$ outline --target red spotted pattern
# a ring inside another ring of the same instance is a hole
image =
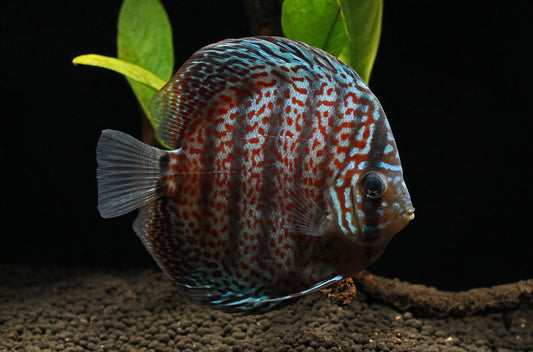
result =
[[[163,176],[164,197],[145,207],[136,222],[136,230],[158,263],[173,281],[194,297],[229,310],[254,307],[253,302],[293,295],[345,274],[342,269],[346,262],[358,261],[361,270],[372,258],[346,239],[333,238],[316,233],[326,207],[324,194],[340,176],[349,181],[359,170],[345,168],[368,159],[373,137],[371,133],[385,117],[377,100],[353,70],[323,51],[283,38],[261,37],[225,41],[208,46],[195,53],[153,99],[152,108],[157,133],[166,145],[173,148]],[[271,309],[284,301],[267,301],[260,304],[262,310]],[[298,225],[301,216],[309,217],[304,225]]]

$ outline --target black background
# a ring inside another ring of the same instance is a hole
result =
[[[416,219],[392,241],[384,255],[371,269],[375,273],[454,290],[505,283],[533,277],[533,245],[531,225],[532,175],[531,138],[533,62],[533,6],[531,1],[468,2],[418,1],[386,1],[381,42],[370,85],[384,107],[398,143],[406,179],[416,210]],[[1,157],[2,173],[0,262],[45,265],[112,267],[151,266],[153,262],[130,228],[135,214],[108,220],[101,219],[96,209],[95,146],[100,131],[105,128],[118,129],[139,137],[141,124],[138,105],[125,80],[117,74],[103,69],[71,65],[71,59],[86,52],[115,56],[116,23],[121,1],[59,2],[14,1],[1,5],[2,104]],[[176,68],[201,46],[223,39],[250,35],[245,10],[240,1],[164,1],[173,27]]]

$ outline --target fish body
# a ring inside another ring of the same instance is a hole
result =
[[[170,150],[166,151],[146,145],[123,133],[109,130],[104,131],[97,146],[99,199],[99,210],[103,217],[114,217],[141,207],[133,228],[158,264],[174,284],[193,297],[220,309],[230,311],[265,312],[361,271],[381,255],[388,241],[415,216],[404,180],[395,141],[383,110],[377,99],[353,70],[329,54],[300,42],[272,36],[227,40],[204,47],[194,54],[151,100],[151,113],[156,134]]]

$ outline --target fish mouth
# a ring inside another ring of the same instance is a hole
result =
[[[402,218],[406,218],[410,221],[412,221],[415,217],[415,208],[412,207],[408,209],[402,214]]]

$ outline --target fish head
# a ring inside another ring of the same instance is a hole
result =
[[[352,234],[357,242],[366,247],[370,247],[388,243],[392,237],[406,226],[410,221],[414,219],[414,208],[411,201],[410,196],[402,176],[400,172],[378,168],[373,170],[368,170],[357,179],[353,184],[351,189],[353,200],[356,204],[355,214],[353,216],[357,229],[356,233]]]
[[[395,142],[389,129],[384,129],[380,144],[375,141],[370,153],[364,156],[358,155],[345,163],[346,167],[338,173],[327,194],[330,218],[337,233],[341,233],[360,247],[369,248],[382,248],[401,230],[414,218],[414,210],[409,193],[403,177],[403,173]]]

